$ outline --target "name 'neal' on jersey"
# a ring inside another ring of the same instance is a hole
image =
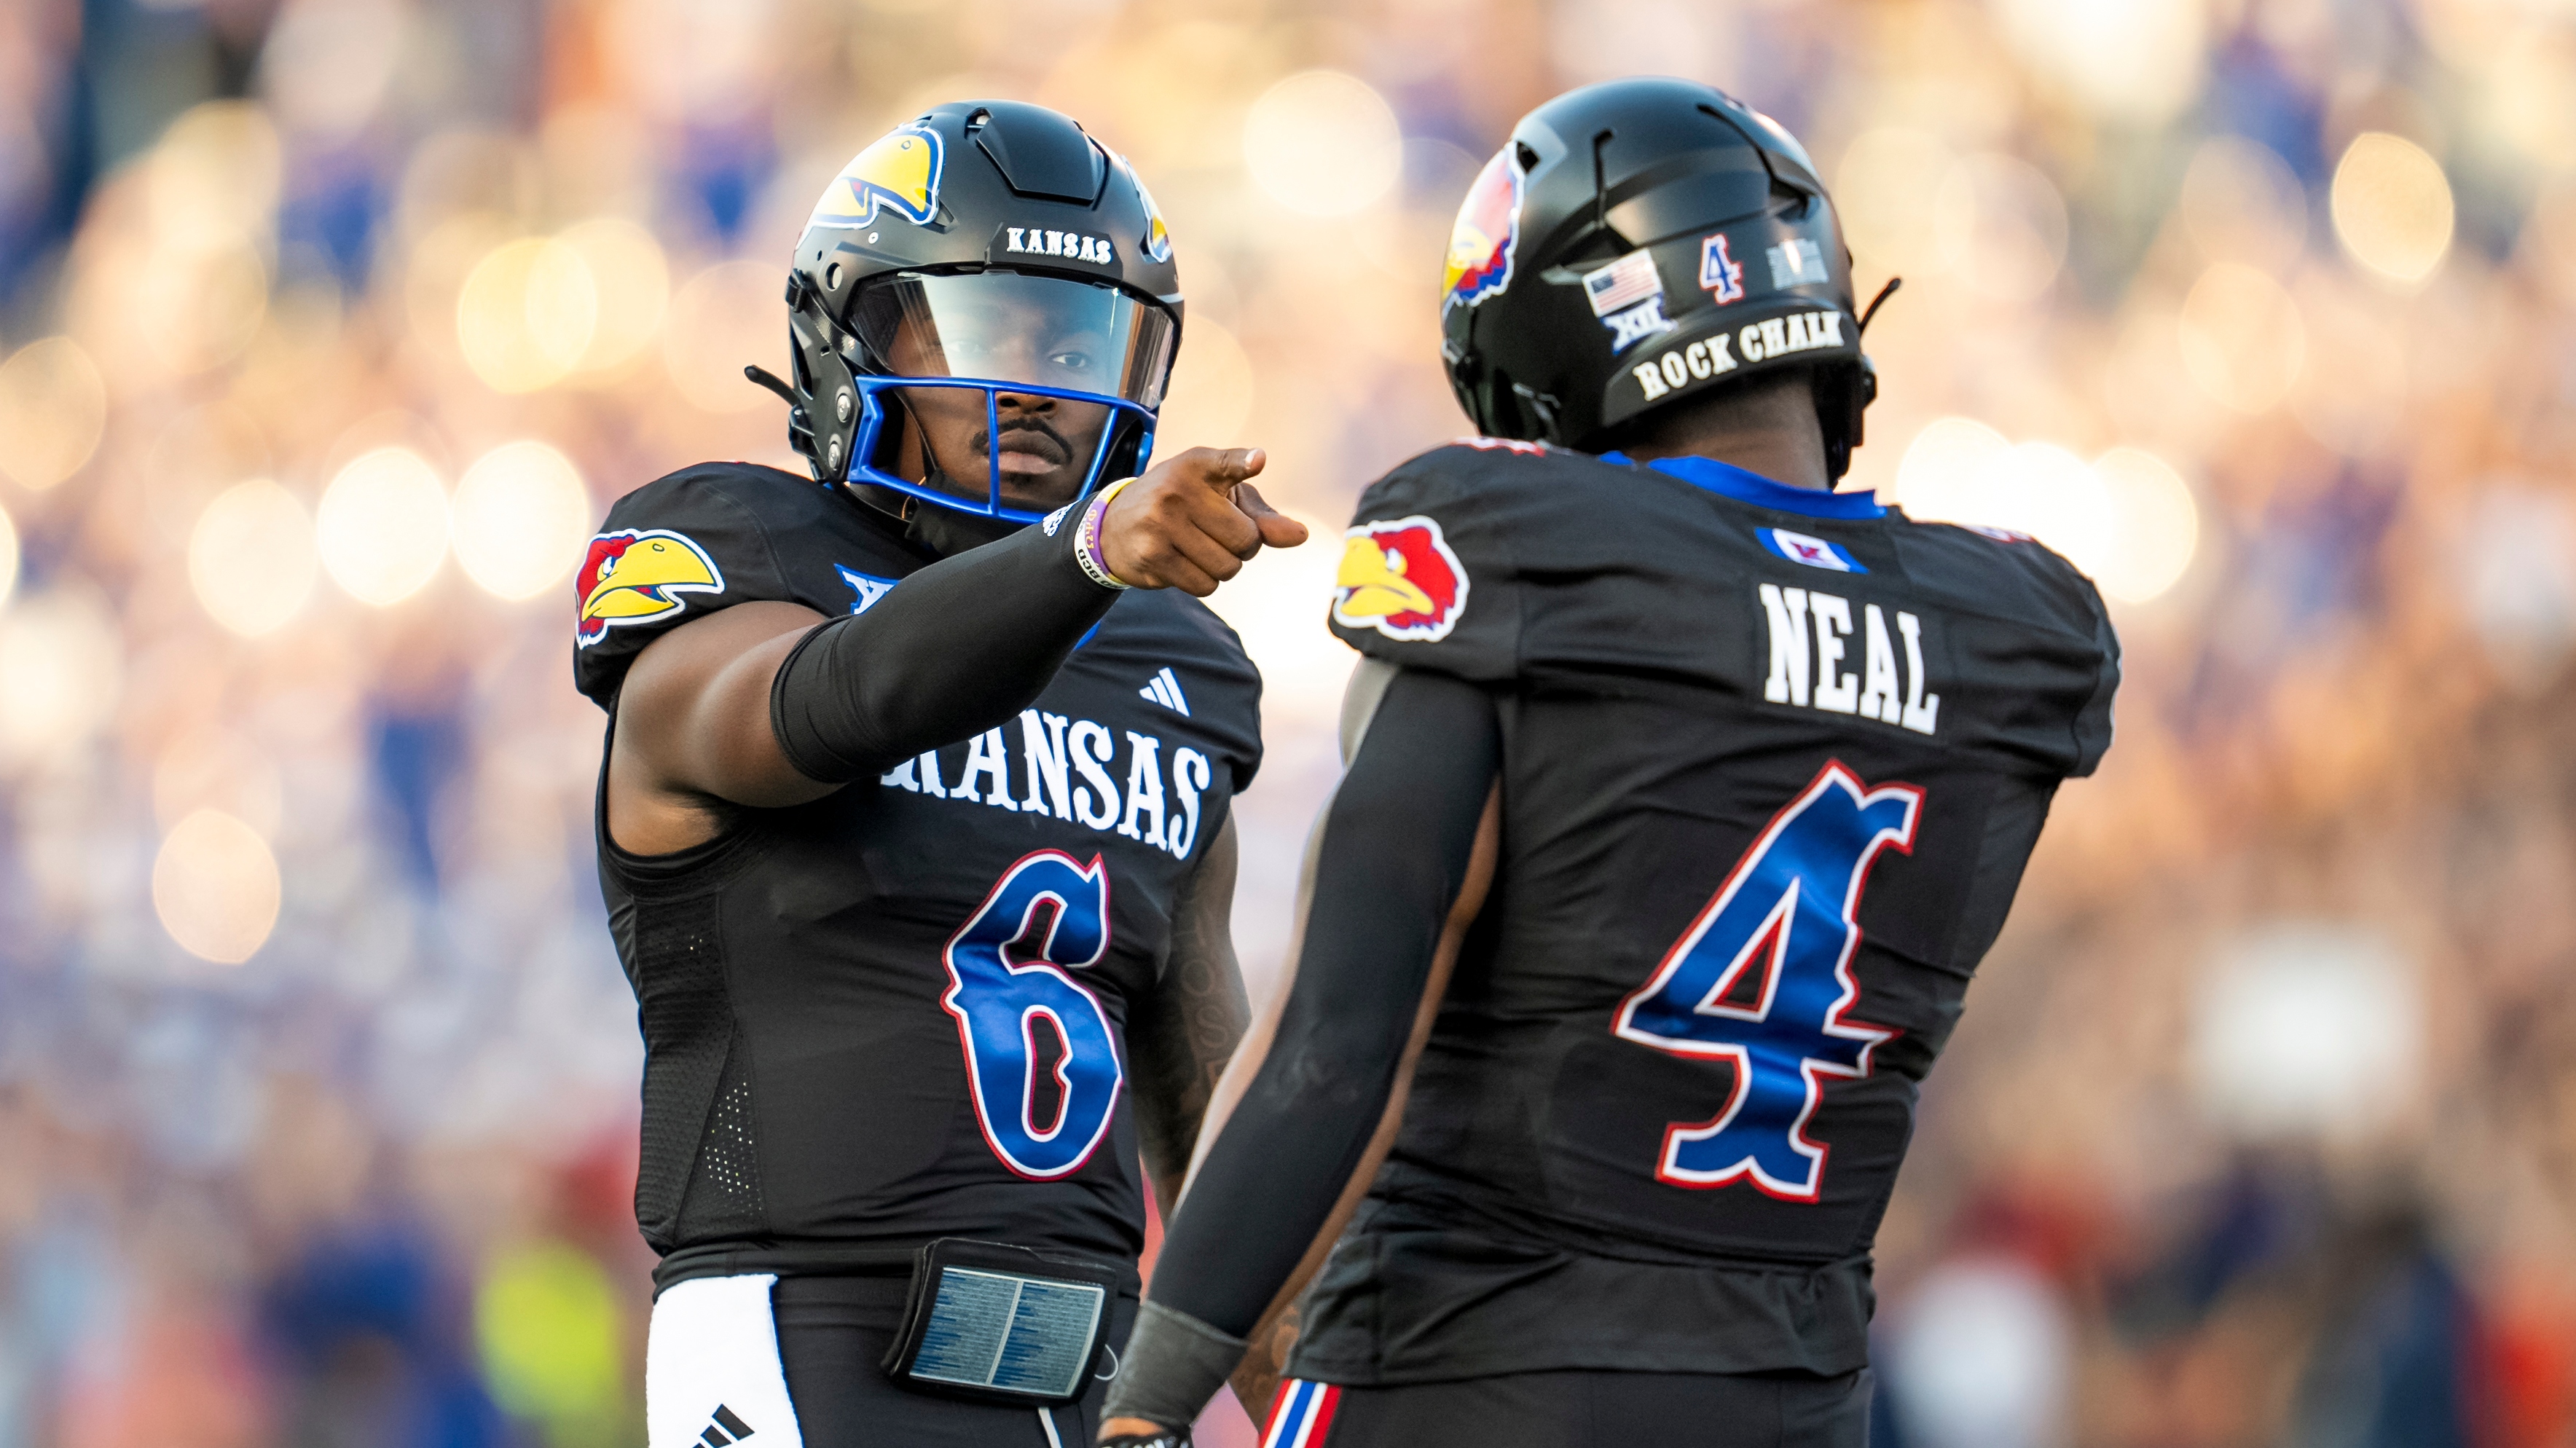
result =
[[[1896,610],[1895,627],[1902,639],[1905,668],[1901,682],[1884,609],[1876,603],[1865,604],[1859,619],[1863,650],[1859,674],[1843,670],[1855,622],[1850,600],[1834,594],[1765,582],[1757,586],[1769,638],[1769,670],[1764,689],[1765,700],[1873,719],[1927,735],[1935,734],[1941,696],[1926,692],[1922,621],[1915,612]]]

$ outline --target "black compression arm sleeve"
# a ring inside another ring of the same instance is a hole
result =
[[[872,775],[911,755],[997,727],[1041,694],[1084,633],[1097,623],[1118,594],[1090,581],[1073,557],[1079,516],[1069,513],[1053,537],[1037,525],[935,563],[907,577],[866,612],[816,626],[777,669],[770,696],[772,729],[789,762],[809,779],[838,783]]]
[[[1320,1231],[1384,1113],[1448,914],[1462,890],[1482,812],[1498,767],[1500,744],[1492,703],[1480,688],[1443,676],[1405,671],[1390,684],[1326,813],[1307,925],[1293,986],[1268,1055],[1213,1147],[1172,1224],[1152,1281],[1152,1299],[1232,1336],[1246,1337]]]

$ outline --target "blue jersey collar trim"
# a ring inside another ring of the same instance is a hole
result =
[[[1763,507],[1826,519],[1877,519],[1888,512],[1869,492],[1834,493],[1790,486],[1716,459],[1694,456],[1655,459],[1643,465],[1713,492]],[[1598,455],[1603,462],[1626,466],[1639,465],[1621,452],[1613,451]]]

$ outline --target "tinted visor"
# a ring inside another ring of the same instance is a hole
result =
[[[1169,312],[1111,286],[1046,275],[989,271],[962,275],[899,275],[865,288],[857,301],[856,329],[865,345],[897,376],[970,378],[989,382],[1018,383],[1104,395],[1159,408],[1173,353],[1175,326]]]

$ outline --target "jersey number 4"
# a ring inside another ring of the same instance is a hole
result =
[[[1855,916],[1871,865],[1884,847],[1910,853],[1923,791],[1900,783],[1872,790],[1837,760],[1775,817],[1645,983],[1621,1004],[1613,1029],[1620,1038],[1680,1056],[1729,1061],[1733,1069],[1732,1097],[1713,1119],[1667,1126],[1656,1178],[1679,1187],[1714,1188],[1745,1179],[1769,1196],[1802,1203],[1818,1201],[1828,1149],[1804,1135],[1827,1077],[1866,1077],[1874,1048],[1898,1033],[1847,1018],[1859,995],[1849,964],[1862,935]]]
[[[943,952],[951,983],[941,1002],[957,1022],[975,1109],[987,1142],[1003,1163],[1022,1178],[1056,1179],[1081,1169],[1108,1131],[1124,1076],[1110,1023],[1097,997],[1067,973],[1097,964],[1109,944],[1109,881],[1099,855],[1085,867],[1057,850],[1026,855],[1007,871]],[[1054,1066],[1056,1104],[1050,1121],[1041,1124],[1036,1027],[1040,1017],[1050,1023],[1061,1049]]]

